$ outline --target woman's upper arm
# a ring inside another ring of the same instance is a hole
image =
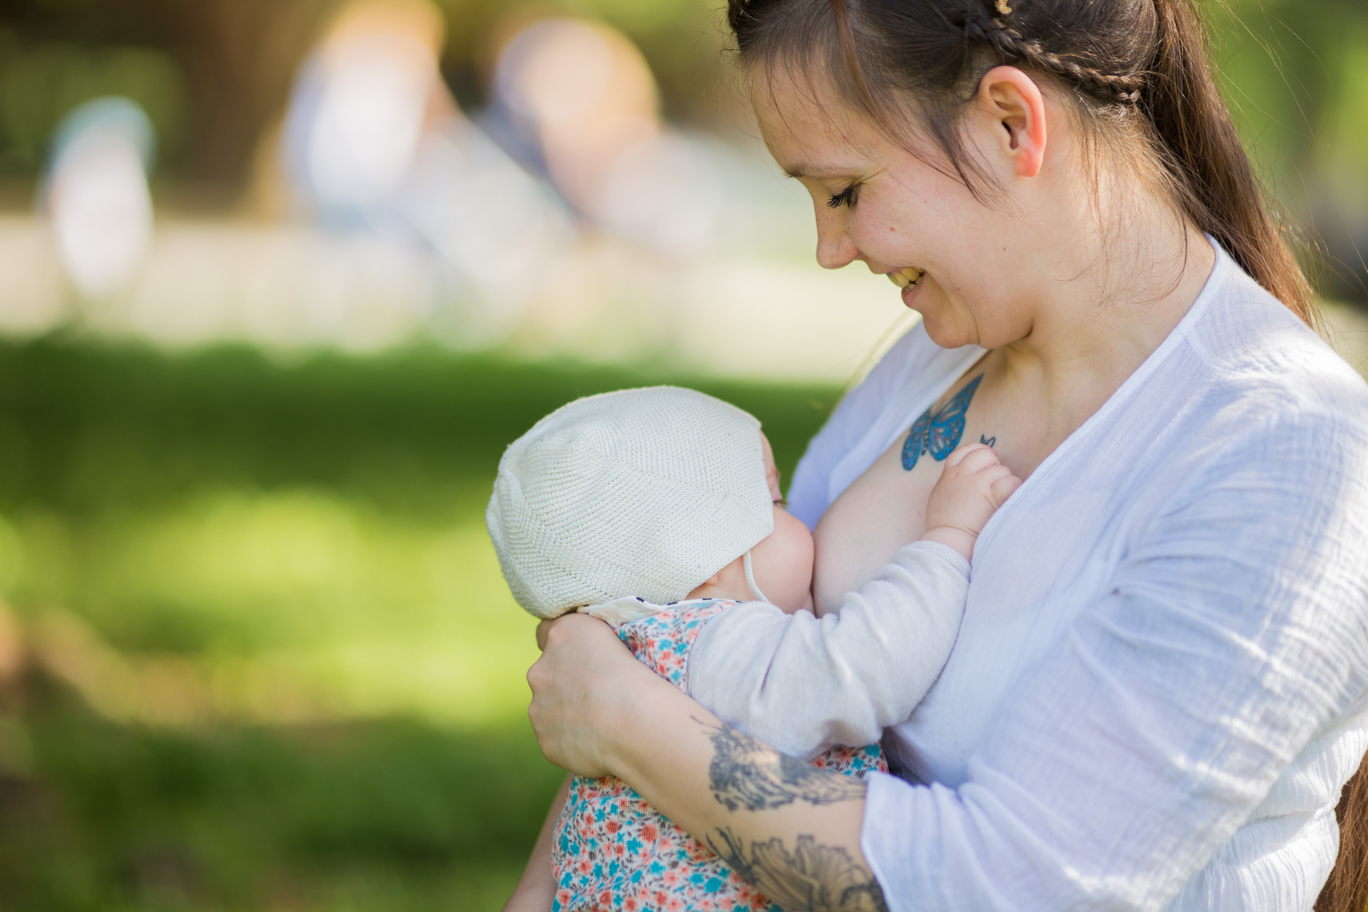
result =
[[[1363,711],[1368,664],[1368,441],[1351,427],[1332,434],[1309,419],[1276,421],[1215,456],[1170,501],[1125,557],[1110,588],[1020,680],[1001,709],[994,732],[969,761],[967,781],[957,789],[917,788],[884,778],[871,787],[862,845],[894,908],[985,908],[1162,907],[1229,840],[1319,728]]]

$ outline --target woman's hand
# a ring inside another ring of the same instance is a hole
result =
[[[602,621],[574,613],[540,625],[537,636],[544,653],[527,675],[534,694],[529,714],[543,752],[551,762],[586,776],[615,775],[636,790],[653,808],[718,853],[727,864],[788,910],[813,909],[813,897],[823,897],[822,907],[845,911],[887,908],[860,849],[865,790],[863,782],[805,765],[731,728],[637,660]],[[541,876],[533,869],[528,877],[535,882]]]
[[[528,714],[544,755],[553,763],[569,771],[590,777],[617,775],[612,751],[619,733],[629,722],[637,695],[665,683],[635,659],[606,623],[590,616],[572,613],[551,621],[543,621],[537,628],[537,643],[544,653],[526,675],[533,694]]]

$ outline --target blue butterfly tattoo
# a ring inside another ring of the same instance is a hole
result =
[[[944,461],[959,443],[965,428],[965,414],[983,376],[979,375],[958,392],[942,409],[934,414],[930,408],[913,422],[902,450],[902,465],[905,470],[912,471],[921,455],[929,452],[935,461]]]

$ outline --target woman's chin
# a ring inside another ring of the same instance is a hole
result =
[[[941,348],[953,349],[977,342],[976,336],[956,321],[946,319],[945,314],[938,309],[917,310],[921,314],[923,326],[928,336]]]

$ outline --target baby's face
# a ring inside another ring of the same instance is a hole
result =
[[[752,569],[757,586],[771,603],[790,613],[799,610],[812,610],[811,585],[814,557],[814,543],[810,532],[802,522],[783,509],[779,475],[769,442],[761,433],[767,477],[773,502],[774,523],[772,533],[751,549]],[[744,576],[744,556],[727,565],[713,580],[690,593],[690,597],[710,597],[749,601],[755,599]]]

